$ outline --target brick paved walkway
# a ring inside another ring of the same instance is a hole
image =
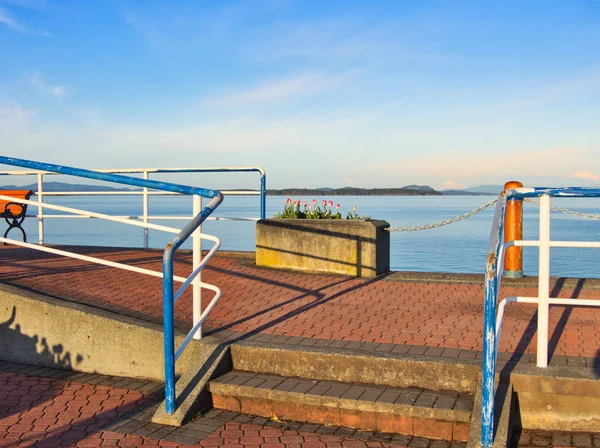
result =
[[[358,431],[349,428],[273,421],[263,418],[216,410],[209,411],[181,428],[177,428],[150,423],[150,419],[161,398],[160,390],[162,385],[145,381],[78,373],[48,368],[41,368],[0,361],[0,447],[93,447],[108,446],[221,447],[235,448],[252,447],[275,448],[361,448],[371,447],[460,448],[465,444],[429,440],[416,437]]]
[[[251,256],[224,254],[214,258],[203,273],[203,280],[218,286],[223,290],[223,297],[207,320],[206,326],[216,331],[225,330],[327,339],[475,350],[482,350],[483,280],[458,282],[438,274],[439,280],[424,281],[400,280],[394,275],[372,280],[359,279],[334,275],[315,275],[254,267]],[[0,250],[0,282],[26,288],[53,296],[91,304],[128,315],[161,323],[162,313],[161,280],[151,277],[24,249],[5,247]],[[550,354],[600,359],[600,309],[554,306],[550,312]],[[507,307],[500,346],[500,352],[535,353],[536,314],[534,305],[512,304]],[[77,252],[159,270],[162,251],[129,249],[75,248]],[[582,280],[573,287],[566,287],[559,281],[552,289],[553,296],[593,299],[600,299],[600,288]],[[177,302],[175,312],[178,325],[187,329],[191,320],[191,297],[189,293]],[[500,296],[517,295],[536,296],[536,288],[529,286],[503,286]],[[191,269],[191,255],[183,251],[176,260],[175,274],[187,276]],[[206,303],[213,293],[207,292],[205,296]]]

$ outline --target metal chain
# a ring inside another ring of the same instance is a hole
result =
[[[592,214],[584,213],[556,206],[549,207],[554,211],[569,215],[571,215],[586,218],[596,220],[600,220],[600,215],[596,215]],[[538,201],[533,200],[529,198],[524,198],[524,201],[538,206],[540,205]]]
[[[435,223],[420,226],[400,228],[395,228],[385,229],[391,232],[407,232],[425,230],[439,227],[457,222],[463,220],[472,216],[480,212],[496,203],[498,199],[494,199],[478,208],[473,210],[469,212],[450,219]]]

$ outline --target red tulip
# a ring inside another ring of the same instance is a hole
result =
[[[291,198],[288,198],[287,200],[287,204],[291,204],[292,200],[291,202]]]
[[[331,207],[333,206],[333,202],[331,199],[328,204],[330,208]]]

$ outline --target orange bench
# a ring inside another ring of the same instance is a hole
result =
[[[9,226],[4,234],[4,238],[6,238],[10,230],[17,227],[22,233],[24,242],[26,242],[26,234],[22,226],[22,224],[25,218],[27,209],[27,204],[23,204],[3,199],[0,199],[0,217],[4,217]],[[10,196],[17,199],[23,199],[28,200],[33,192],[29,190],[0,190],[0,195],[5,196]]]

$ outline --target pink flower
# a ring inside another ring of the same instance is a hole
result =
[[[331,199],[328,203],[328,206],[331,207],[333,206],[333,202]]]
[[[336,206],[336,210],[337,208],[339,210],[341,206],[340,206],[339,202]]]
[[[307,205],[307,201],[305,200],[303,204],[306,208]]]
[[[312,202],[314,206],[315,205],[317,204],[317,200],[315,199],[314,198]]]
[[[326,206],[327,202],[326,200],[322,200],[322,205],[325,206]]]
[[[312,208],[312,206],[310,205],[308,205],[308,209],[311,210]]]
[[[292,201],[291,198],[287,198],[287,204],[291,204]]]

